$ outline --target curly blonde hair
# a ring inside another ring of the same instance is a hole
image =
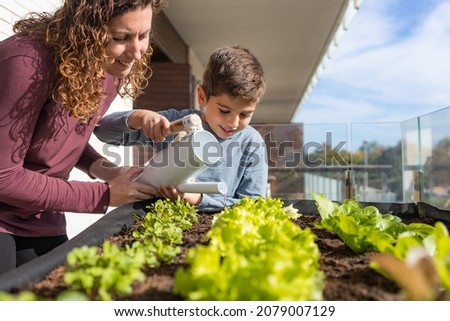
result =
[[[56,82],[53,89],[53,99],[60,102],[63,106],[69,110],[69,114],[86,122],[95,114],[104,95],[102,88],[103,72],[103,66],[111,62],[111,57],[108,57],[106,49],[110,39],[110,31],[108,26],[112,18],[116,17],[136,8],[145,8],[148,4],[152,6],[154,14],[162,10],[166,4],[166,0],[65,0],[63,5],[52,14],[31,12],[28,17],[15,23],[12,30],[17,34],[30,36],[41,40],[54,50],[54,60],[56,68]],[[151,73],[149,61],[153,51],[150,44],[142,59],[134,64],[132,70],[125,78],[121,79],[120,90],[118,85],[118,93],[122,96],[128,96],[134,99],[141,93],[148,83],[148,78]]]

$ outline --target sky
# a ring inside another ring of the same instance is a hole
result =
[[[401,122],[439,110],[450,105],[450,0],[363,0],[358,11],[326,66],[312,92],[294,118],[293,122],[312,123],[334,123]]]

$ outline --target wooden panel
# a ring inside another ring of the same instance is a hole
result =
[[[191,68],[189,64],[172,63],[163,62],[152,64],[153,74],[149,81],[149,84],[145,91],[136,101],[134,105],[134,109],[147,109],[157,111],[172,108],[181,109],[194,108],[194,79],[191,73]]]
[[[253,127],[263,136],[267,150],[269,170],[269,180],[271,196],[286,199],[298,199],[304,197],[304,176],[301,170],[303,163],[301,158],[303,143],[303,124],[254,124]]]

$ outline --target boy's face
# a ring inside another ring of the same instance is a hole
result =
[[[256,108],[256,103],[250,103],[239,97],[233,98],[225,94],[218,96],[211,96],[207,101],[203,90],[201,86],[197,86],[199,104],[203,107],[202,120],[206,122],[217,136],[223,139],[228,139],[236,133],[246,127],[250,122]]]

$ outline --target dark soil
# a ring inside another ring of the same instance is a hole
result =
[[[323,296],[324,300],[339,301],[364,301],[387,300],[406,300],[396,284],[382,276],[369,267],[371,253],[356,254],[349,248],[333,233],[315,228],[314,224],[319,221],[319,215],[304,215],[295,222],[302,228],[309,227],[317,235],[316,242],[321,253],[320,263],[321,269],[326,275],[325,286]],[[133,294],[122,300],[155,300],[159,301],[184,299],[171,293],[174,273],[178,268],[185,266],[184,260],[189,248],[199,244],[205,244],[204,235],[210,228],[212,215],[208,214],[200,214],[198,223],[194,225],[192,229],[184,233],[184,243],[182,252],[173,264],[165,264],[158,268],[145,270],[147,277],[145,281],[135,284]],[[63,266],[54,270],[43,280],[32,287],[32,291],[45,298],[52,299],[63,290],[67,288],[62,279],[65,270]],[[120,244],[124,244],[133,242],[129,232],[125,234],[111,237],[110,241]],[[434,225],[434,221],[426,223]]]

